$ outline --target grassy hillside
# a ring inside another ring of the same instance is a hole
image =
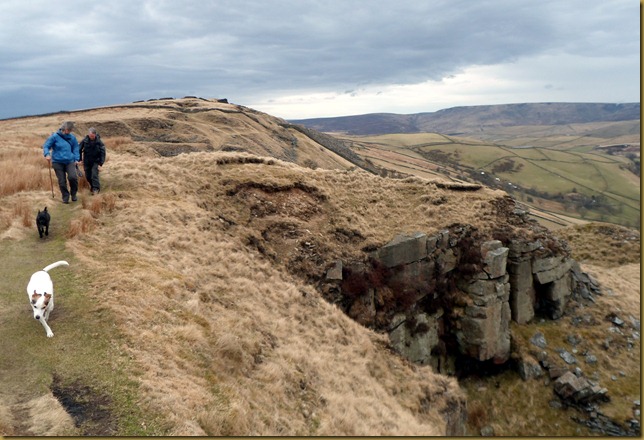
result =
[[[503,387],[496,388],[497,376],[464,381],[436,374],[427,366],[413,365],[394,354],[386,337],[360,326],[323,299],[313,283],[336,259],[350,259],[391,240],[396,234],[420,231],[432,234],[453,223],[474,224],[484,235],[500,226],[513,227],[498,207],[506,199],[503,191],[435,178],[386,179],[360,170],[301,133],[296,146],[278,135],[286,130],[269,116],[208,102],[205,110],[187,100],[48,116],[0,121],[0,280],[0,435],[217,435],[424,436],[445,435],[458,421],[458,411],[468,405],[467,433],[477,435],[484,424],[492,425],[497,435],[586,435],[589,431],[570,420],[570,412],[542,411],[547,402],[540,382],[523,382],[509,369],[503,377]],[[49,175],[39,147],[63,119],[74,119],[79,127],[98,126],[107,145],[108,158],[101,175],[103,191],[92,197],[83,183],[78,203],[63,206],[56,188],[52,199]],[[594,351],[611,324],[603,318],[609,309],[639,319],[639,266],[630,253],[621,261],[600,261],[596,257],[613,250],[612,242],[592,241],[594,247],[580,251],[581,260],[612,295],[598,298],[598,307],[588,310],[598,321],[587,333]],[[603,411],[626,418],[629,402],[639,398],[639,338],[629,350],[618,336],[596,371],[614,399]],[[24,289],[31,273],[60,258],[71,264],[51,271],[56,288],[56,307],[49,322],[56,336],[49,340],[31,314]],[[39,240],[34,223],[35,213],[47,205],[52,215],[51,235]],[[533,406],[519,413],[506,402],[532,395]],[[571,243],[584,242],[583,234],[600,232],[568,229]],[[617,381],[606,380],[617,364],[624,373]],[[230,152],[232,143],[246,150]],[[418,151],[414,159],[425,160]]]
[[[602,143],[607,145],[613,142],[635,142],[639,146],[639,135],[625,135],[615,138],[563,137],[546,132],[514,137],[504,133],[494,142],[478,139],[447,136],[434,133],[412,134],[394,134],[364,137],[344,137],[358,153],[378,166],[404,174],[425,177],[429,174],[447,176],[463,181],[479,182],[508,191],[518,200],[539,212],[544,211],[576,218],[585,221],[604,221],[639,228],[640,218],[640,177],[634,173],[635,162],[639,174],[639,148],[627,154],[607,154],[606,150],[595,148]]]
[[[465,401],[454,379],[434,375],[429,368],[418,368],[393,355],[385,338],[357,325],[296,276],[253,246],[262,229],[248,223],[255,215],[238,211],[227,192],[243,182],[259,182],[268,187],[285,185],[287,198],[274,205],[281,213],[269,232],[275,234],[294,228],[294,240],[274,251],[291,253],[306,250],[305,240],[325,241],[316,230],[299,230],[300,217],[319,211],[317,199],[292,184],[303,181],[301,189],[320,185],[321,193],[354,184],[361,173],[309,169],[239,153],[198,152],[165,158],[144,141],[104,134],[109,156],[102,173],[103,193],[91,198],[85,186],[77,204],[63,205],[51,197],[49,175],[39,148],[54,123],[45,118],[2,122],[3,203],[0,212],[0,236],[3,243],[3,285],[0,312],[2,327],[3,370],[0,403],[0,430],[3,434],[236,435],[435,435],[447,432],[445,414]],[[50,322],[56,336],[49,340],[31,315],[24,289],[31,273],[60,258],[68,258],[72,267],[51,271],[56,285],[56,307]],[[40,241],[34,228],[35,211],[47,205],[53,216],[51,238]],[[353,206],[348,206],[329,220],[334,230],[355,230]],[[50,430],[44,432],[34,410],[44,398],[52,407]],[[100,111],[73,115],[79,125],[99,125]],[[62,410],[82,409],[88,416],[71,416]],[[331,225],[314,215],[313,222],[325,229]],[[351,204],[354,193],[334,203]],[[434,403],[429,411],[424,403],[429,399]],[[26,165],[16,169],[18,157]],[[381,230],[378,238],[393,231]],[[57,403],[56,396],[70,397]]]

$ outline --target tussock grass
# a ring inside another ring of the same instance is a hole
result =
[[[85,197],[81,199],[82,208],[88,211],[94,218],[98,218],[103,212],[110,213],[115,209],[117,201],[118,196],[112,193],[106,194],[100,194],[96,196],[90,197]]]
[[[96,282],[112,293],[109,300],[130,340],[129,352],[147,368],[141,380],[151,411],[169,415],[176,433],[195,432],[197,425],[184,422],[196,414],[200,432],[210,435],[351,435],[439,433],[443,422],[437,412],[423,410],[418,392],[393,392],[402,386],[395,380],[383,380],[392,374],[419,384],[434,376],[427,368],[414,373],[399,360],[391,361],[379,347],[383,339],[367,332],[311,291],[289,278],[229,235],[223,224],[210,220],[217,213],[243,225],[244,213],[230,208],[224,182],[262,181],[266,188],[290,183],[302,169],[280,162],[248,160],[242,155],[196,153],[172,159],[155,159],[142,166],[124,159],[123,167],[114,167],[109,177],[138,189],[119,201],[100,227],[73,245],[87,266],[95,266],[95,261],[109,260],[122,279],[98,274]],[[306,185],[324,194],[339,184],[359,186],[351,174],[338,176],[312,170]],[[450,390],[448,395],[460,395],[456,385],[448,379],[439,386]],[[374,376],[372,369],[382,363],[389,365]],[[192,196],[197,188],[211,188],[199,197]],[[430,185],[416,180],[398,184],[403,185]],[[351,190],[347,203],[358,201]],[[163,175],[166,179],[150,179],[152,173]],[[192,178],[184,179],[186,169],[192,170]],[[354,400],[348,397],[346,389],[358,395]],[[359,359],[355,353],[357,343],[361,347]],[[437,399],[437,408],[447,404]],[[200,205],[213,207],[205,211]]]
[[[73,219],[70,224],[67,234],[67,238],[73,238],[81,234],[85,234],[89,232],[94,228],[95,224],[95,220],[91,212],[83,212],[83,214],[78,218]]]
[[[127,152],[133,142],[131,138],[123,136],[118,137],[113,137],[104,139],[105,146],[107,151],[114,152]]]
[[[29,227],[35,224],[35,216],[33,216],[32,209],[26,201],[21,200],[13,205],[13,215],[17,218],[21,220],[21,224],[25,227]]]
[[[556,234],[570,243],[574,258],[580,262],[584,262],[605,267],[612,267],[641,262],[641,240],[639,231],[615,225],[600,223],[590,223],[590,224],[559,229]]]
[[[39,423],[33,427],[32,431],[34,436],[48,436],[71,435],[76,433],[73,419],[65,410],[57,399],[50,393],[33,399],[24,405],[24,410],[28,411],[29,418],[33,420],[38,420]]]
[[[535,386],[524,390],[509,378],[503,395],[496,390],[477,394],[448,377],[437,375],[428,367],[411,365],[392,353],[386,337],[363,328],[324,300],[303,275],[323,274],[329,261],[361,257],[365,250],[387,243],[397,234],[420,231],[432,234],[454,223],[474,224],[482,236],[492,233],[506,219],[498,204],[505,193],[482,188],[472,191],[419,178],[391,180],[356,170],[310,169],[259,154],[203,152],[161,158],[144,142],[105,137],[109,160],[102,175],[102,193],[93,197],[83,192],[80,203],[65,205],[52,202],[47,187],[1,196],[0,220],[2,271],[11,296],[0,295],[0,319],[11,338],[2,338],[0,365],[7,374],[0,378],[0,427],[17,435],[25,432],[10,415],[16,407],[48,394],[53,372],[64,376],[65,384],[90,383],[98,395],[110,395],[119,435],[315,436],[435,436],[446,434],[445,413],[462,404],[465,391],[470,395],[474,425],[493,424],[498,434],[536,434],[548,413],[540,413],[544,390]],[[55,273],[60,292],[52,321],[55,339],[43,342],[42,328],[32,332],[35,323],[20,316],[24,301],[25,263],[41,267],[64,256],[74,263],[72,271]],[[55,235],[42,243],[22,223],[21,214],[8,207],[21,199],[26,204],[25,213],[50,204]],[[17,148],[3,133],[27,132],[43,137],[60,122],[53,118],[10,122],[0,132],[0,152],[6,147]],[[250,119],[241,117],[221,129],[230,145],[241,130],[249,130]],[[106,119],[107,115],[91,112],[74,115],[86,125]],[[144,126],[145,118],[132,118],[132,109],[109,115]],[[526,405],[499,414],[510,400],[526,397]],[[265,151],[275,146],[263,135]],[[105,368],[96,368],[95,358],[104,360]],[[31,396],[20,395],[23,389],[36,390]],[[39,386],[24,386],[25,377]],[[519,416],[532,410],[533,418]],[[213,129],[200,124],[201,132]],[[28,364],[31,371],[16,368]]]
[[[49,175],[47,171],[47,164],[40,151],[40,154],[32,149],[14,149],[4,152],[0,158],[0,196],[7,196],[21,192],[33,190],[43,190],[50,189]],[[53,179],[55,182],[55,175]]]

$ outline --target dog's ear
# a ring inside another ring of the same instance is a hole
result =
[[[52,294],[48,293],[45,293],[44,295],[47,301],[48,300],[52,297]]]
[[[42,295],[37,293],[35,289],[34,292],[32,296],[32,303],[34,303],[38,300],[41,295],[42,297]]]

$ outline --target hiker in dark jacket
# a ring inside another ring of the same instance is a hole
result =
[[[88,135],[80,142],[80,155],[85,171],[85,177],[91,188],[91,194],[93,195],[100,192],[100,188],[99,171],[104,163],[106,155],[105,145],[104,144],[97,133],[95,128],[89,128]]]
[[[77,139],[71,133],[74,127],[74,123],[70,121],[66,121],[61,126],[59,130],[51,135],[45,142],[43,146],[43,153],[46,160],[50,162],[58,180],[60,190],[62,195],[63,203],[69,203],[70,193],[72,201],[77,201],[78,179],[76,169],[76,165],[80,160],[79,145]],[[69,182],[69,191],[67,187],[67,179]]]

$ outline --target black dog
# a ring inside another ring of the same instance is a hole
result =
[[[39,210],[37,215],[36,222],[40,238],[43,238],[43,234],[48,236],[48,232],[50,220],[50,215],[47,210],[47,207],[45,207],[43,212]]]

